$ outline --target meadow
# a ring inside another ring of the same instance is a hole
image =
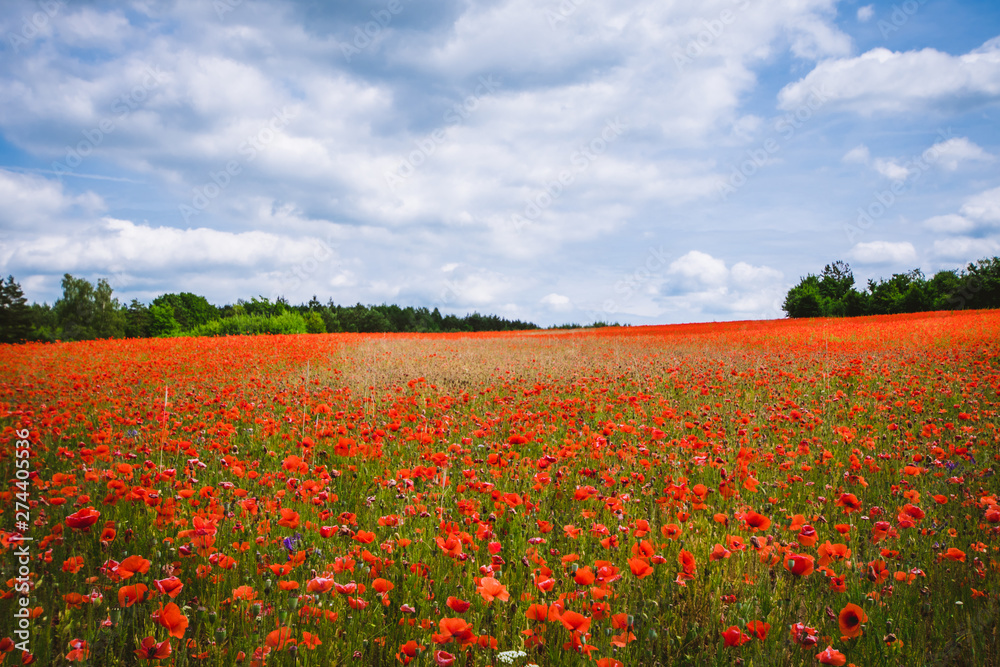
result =
[[[1000,432],[1000,311],[958,311],[838,320],[820,319],[496,334],[290,335],[124,340],[0,346],[0,563],[0,663],[52,665],[515,665],[999,665]]]

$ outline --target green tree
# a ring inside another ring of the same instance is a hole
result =
[[[151,319],[148,306],[147,307],[136,299],[133,299],[127,308],[125,314],[125,336],[128,338],[146,338],[151,336],[150,329]]]
[[[326,326],[322,316],[319,312],[313,311],[305,315],[306,328],[308,333],[326,333]]]
[[[967,277],[965,286],[961,296],[965,302],[965,307],[977,309],[994,308],[1000,307],[1000,257],[994,257],[987,259],[982,259],[968,265],[966,273]]]
[[[853,273],[848,264],[839,260],[831,264],[826,265],[820,276],[818,285],[820,294],[824,297],[833,301],[843,302],[848,293],[852,290],[855,283]]]
[[[107,280],[101,278],[94,290],[94,303],[93,330],[96,338],[121,338],[125,336],[126,313],[118,299],[113,297],[113,290]]]
[[[165,337],[175,335],[181,332],[181,327],[175,318],[173,309],[167,305],[160,305],[152,304],[149,308],[149,335],[156,337]]]
[[[23,342],[32,338],[33,329],[32,324],[32,314],[19,284],[9,275],[6,282],[0,281],[0,343],[14,343]]]
[[[784,301],[782,308],[790,318],[796,318],[819,317],[824,315],[823,300],[820,291],[820,278],[810,274],[801,280],[799,284],[790,289]]]
[[[89,340],[95,338],[94,324],[96,305],[93,285],[85,279],[74,277],[67,273],[62,280],[63,296],[53,304],[57,321],[63,337],[68,340]]]
[[[187,292],[163,294],[152,301],[151,305],[168,306],[172,309],[174,316],[182,330],[186,331],[202,325],[220,317],[219,309],[202,296]]]

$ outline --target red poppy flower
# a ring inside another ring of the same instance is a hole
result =
[[[447,606],[457,613],[465,613],[470,608],[471,604],[458,598],[453,596],[449,596],[446,601]]]
[[[437,650],[434,654],[434,658],[435,664],[439,667],[449,667],[455,663],[455,656],[443,650]]]
[[[949,548],[942,556],[947,559],[958,562],[965,562],[966,558],[966,553],[956,548]]]
[[[143,584],[121,586],[118,593],[119,606],[129,607],[143,600],[148,590],[147,586]]]
[[[401,645],[399,651],[396,655],[397,660],[404,665],[409,664],[417,655],[419,651],[427,648],[423,645],[419,645],[415,640],[410,640]]]
[[[797,541],[803,546],[810,547],[814,545],[818,538],[816,531],[811,525],[804,525],[796,537]]]
[[[859,637],[863,634],[862,624],[868,622],[868,618],[862,608],[855,604],[849,602],[840,612],[838,616],[838,624],[844,639]]]
[[[87,507],[67,516],[65,520],[66,524],[72,529],[80,531],[86,531],[97,522],[101,515],[93,506]]]
[[[709,555],[710,561],[714,561],[728,558],[731,556],[731,552],[720,544],[716,543]]]
[[[167,629],[170,635],[179,639],[182,638],[188,626],[188,618],[184,616],[176,603],[170,602],[165,607],[161,605],[156,619],[158,623]]]
[[[280,627],[277,629],[272,631],[266,636],[265,641],[266,646],[273,648],[277,650],[281,650],[287,644],[296,642],[292,637],[292,631],[287,627]]]
[[[744,521],[747,528],[756,531],[756,530],[767,531],[771,525],[771,520],[767,517],[752,510],[744,514]]]
[[[506,602],[509,598],[509,594],[506,588],[502,585],[494,577],[483,577],[477,587],[477,593],[478,591],[487,603],[491,603],[495,598]]]
[[[172,599],[176,599],[183,587],[183,584],[180,579],[174,576],[160,580],[153,580],[158,591],[162,594],[167,595]]]
[[[300,518],[298,513],[288,508],[282,508],[280,511],[280,518],[277,525],[295,529],[300,525]]]
[[[793,554],[785,558],[783,564],[786,570],[797,576],[807,576],[813,573],[814,569],[814,561],[812,556],[801,554]]]
[[[750,632],[758,638],[762,640],[766,640],[771,627],[769,623],[764,622],[757,620],[748,623],[747,627]]]
[[[631,558],[628,562],[631,572],[640,579],[642,579],[654,573],[654,569],[645,558]]]
[[[825,650],[816,655],[816,659],[823,664],[833,665],[839,667],[845,665],[846,661],[846,657],[844,654],[833,648],[828,646]]]
[[[140,658],[146,660],[158,660],[165,659],[171,655],[171,647],[168,639],[158,643],[155,638],[151,636],[147,636],[141,641],[140,648],[135,650],[135,654]]]
[[[325,593],[331,590],[334,586],[336,582],[332,578],[314,577],[307,582],[307,592]]]
[[[752,639],[752,637],[742,632],[738,626],[732,625],[721,633],[726,647],[740,646],[746,643]]]
[[[84,661],[88,659],[90,651],[86,640],[74,639],[69,643],[71,650],[66,654],[66,659],[70,661]]]
[[[560,620],[565,627],[572,632],[576,632],[582,635],[587,633],[590,627],[591,619],[573,611],[566,611],[560,616]]]
[[[151,562],[137,555],[131,555],[119,564],[115,570],[116,574],[122,579],[127,579],[138,573],[144,573],[148,572]]]
[[[843,493],[836,502],[836,505],[843,507],[843,512],[846,514],[859,511],[862,509],[862,505],[859,499],[854,494],[848,493]]]

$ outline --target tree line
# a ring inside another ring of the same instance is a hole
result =
[[[920,269],[894,274],[889,278],[869,279],[865,288],[858,291],[850,266],[841,260],[827,265],[819,275],[809,274],[787,292],[782,308],[790,318],[815,317],[846,317],[947,310],[1000,308],[1000,257],[991,257],[969,263],[964,269],[941,270],[928,279]]]
[[[535,324],[475,312],[462,317],[441,314],[438,309],[403,307],[395,305],[339,305],[330,300],[324,305],[314,296],[307,304],[291,305],[279,296],[274,302],[261,296],[223,306],[212,305],[205,297],[185,292],[159,295],[147,305],[134,298],[127,306],[114,297],[112,288],[105,278],[94,284],[66,273],[62,280],[62,296],[52,304],[28,303],[20,286],[11,275],[0,283],[0,343],[13,343],[31,341],[69,341],[114,338],[135,338],[276,333],[477,332],[539,329]]]

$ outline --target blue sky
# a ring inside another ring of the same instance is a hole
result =
[[[255,295],[435,307],[447,313],[484,312],[547,324],[608,320],[638,324],[781,317],[782,296],[800,277],[838,259],[849,261],[859,281],[919,267],[929,273],[1000,253],[1000,5],[987,1],[679,0],[673,3],[593,0],[376,0],[345,3],[244,0],[73,2],[11,0],[0,7],[0,269],[17,277],[30,301],[56,300],[62,273],[110,281],[118,298],[148,300],[164,292],[192,291],[220,304]]]

